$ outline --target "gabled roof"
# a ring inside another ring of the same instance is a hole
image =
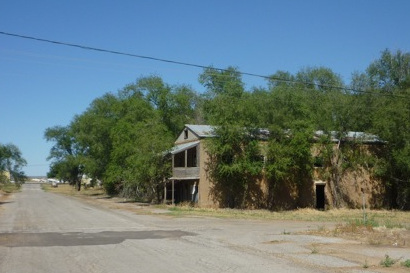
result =
[[[202,138],[209,137],[213,137],[215,136],[214,129],[216,127],[209,125],[198,125],[186,124],[185,127],[187,128],[197,135],[198,137]]]

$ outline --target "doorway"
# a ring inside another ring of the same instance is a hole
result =
[[[315,187],[316,185],[315,191],[316,189],[316,209],[320,210],[324,210],[325,208],[325,184],[316,184]]]

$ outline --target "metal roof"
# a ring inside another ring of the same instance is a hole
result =
[[[341,141],[356,141],[366,143],[385,143],[385,141],[384,141],[377,136],[372,134],[361,132],[349,131],[340,135],[340,133],[335,131],[330,131],[331,141],[335,142],[339,142],[339,137]],[[328,134],[321,130],[314,132],[314,136],[317,138],[318,137],[325,136]]]
[[[193,141],[195,142],[190,142],[174,146],[171,150],[170,153],[172,154],[176,154],[186,150],[192,148],[196,146],[201,142],[199,141]]]
[[[371,134],[362,132],[349,131],[341,134],[336,131],[330,131],[329,133],[319,130],[314,133],[314,138],[318,138],[325,135],[330,134],[332,142],[338,142],[340,137],[340,141],[356,141],[364,143],[387,143],[381,139],[376,135]],[[189,129],[196,134],[200,138],[212,137],[216,137],[215,130],[216,126],[206,125],[198,125],[188,124],[184,126]],[[254,133],[257,138],[261,140],[268,140],[270,133],[268,129],[260,128]]]
[[[205,137],[213,137],[215,136],[214,129],[216,127],[209,125],[198,125],[186,124],[185,127],[189,129],[195,133],[197,135],[202,138]]]

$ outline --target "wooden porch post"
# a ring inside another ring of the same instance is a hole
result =
[[[172,205],[174,205],[174,179],[172,179]]]
[[[164,185],[164,199],[163,203],[166,204],[167,196],[167,182],[165,182]]]

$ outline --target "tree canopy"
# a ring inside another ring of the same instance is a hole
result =
[[[169,161],[164,160],[163,153],[172,146],[175,138],[187,123],[207,124],[220,126],[219,138],[209,145],[214,160],[213,173],[222,189],[229,193],[224,201],[227,206],[243,206],[252,191],[252,176],[256,176],[267,170],[273,188],[287,180],[305,181],[301,177],[310,177],[313,159],[307,152],[310,148],[309,138],[316,129],[326,132],[335,131],[342,135],[349,131],[361,131],[375,134],[385,141],[387,152],[378,161],[376,175],[382,179],[389,189],[390,207],[410,209],[410,53],[384,50],[379,58],[370,63],[366,71],[353,73],[351,83],[345,83],[339,75],[327,67],[306,67],[294,74],[280,70],[267,77],[266,87],[251,87],[247,89],[237,68],[231,67],[224,69],[206,68],[198,77],[205,90],[202,94],[185,85],[170,86],[158,76],[143,77],[126,86],[116,94],[109,93],[93,101],[85,112],[74,117],[71,123],[66,127],[57,126],[48,128],[45,133],[46,139],[55,143],[50,152],[50,158],[53,162],[50,174],[73,181],[82,173],[102,181],[107,192],[118,193],[149,201],[158,196],[162,184],[170,174]],[[272,132],[268,143],[261,151],[254,140],[248,136],[257,128],[266,128]],[[346,159],[346,151],[340,150],[339,159]],[[283,132],[292,132],[292,138],[284,137]],[[228,184],[235,179],[237,184]],[[301,190],[303,186],[293,185]]]
[[[27,165],[27,161],[24,159],[20,150],[16,145],[12,144],[0,144],[0,182],[7,182],[5,177],[4,172],[8,172],[10,179],[14,181],[18,185],[24,182],[26,177],[21,168]]]

